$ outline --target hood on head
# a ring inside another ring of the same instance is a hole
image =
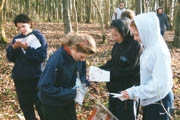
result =
[[[142,43],[146,49],[147,48],[150,47],[156,44],[160,43],[162,37],[160,33],[160,30],[159,21],[156,14],[157,13],[151,12],[147,13],[140,14],[136,16],[135,16],[134,20],[140,36]]]
[[[113,20],[111,24],[111,28],[116,28],[121,35],[122,35],[124,39],[124,41],[126,37],[129,33],[129,31],[128,26],[124,24],[122,20],[118,19],[119,20]]]

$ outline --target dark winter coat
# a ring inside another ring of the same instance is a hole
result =
[[[170,27],[167,16],[167,15],[163,13],[161,14],[157,14],[157,15],[159,19],[160,25],[160,29],[161,31],[165,31],[169,29],[170,29]]]
[[[31,33],[25,36],[25,35],[20,34],[15,37],[14,38],[11,44],[13,44],[17,39],[21,39],[26,38],[26,39],[30,39],[32,38],[29,38],[33,36],[33,40],[34,39],[38,40],[40,44],[41,44],[39,48],[36,48],[36,49],[30,46],[28,46],[26,50],[24,50],[21,48],[13,49],[11,45],[10,44],[6,50],[8,60],[14,63],[14,66],[12,72],[12,78],[15,80],[26,80],[39,79],[42,72],[42,67],[43,63],[45,60],[47,56],[47,46],[48,46],[45,38],[42,34],[41,32],[37,31],[32,31]]]
[[[111,59],[104,65],[100,68],[110,71],[110,82],[107,83],[107,88],[109,91],[110,92],[118,92],[128,88],[134,85],[138,85],[140,80],[140,70],[139,59],[141,52],[141,47],[139,43],[133,39],[133,37],[129,34],[124,37],[125,38],[123,42],[122,43],[118,43],[116,42],[113,47],[111,55]]]
[[[39,89],[39,95],[38,95],[42,103],[45,104],[55,106],[62,106],[73,103],[76,96],[76,88],[74,88],[76,80],[77,75],[77,71],[79,74],[79,78],[80,76],[81,81],[87,85],[88,83],[88,81],[86,79],[86,63],[81,61],[76,61],[65,51],[63,47],[59,49],[53,54],[52,54],[48,61],[46,66],[44,72],[43,72],[38,85]]]

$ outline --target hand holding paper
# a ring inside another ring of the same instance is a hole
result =
[[[18,41],[24,42],[22,43],[27,43],[28,45],[29,46],[35,48],[33,49],[37,49],[37,48],[41,47],[41,45],[39,41],[34,34],[32,34],[24,38],[15,39],[16,43]]]
[[[122,101],[126,100],[128,99],[124,97],[123,94],[115,93],[109,93],[109,95],[113,95],[113,98],[118,98]]]
[[[110,82],[110,72],[108,71],[106,71],[94,66],[90,66],[89,75],[89,81],[104,82]]]

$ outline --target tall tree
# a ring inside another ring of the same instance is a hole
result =
[[[7,42],[6,39],[5,32],[5,28],[3,22],[4,24],[3,17],[3,13],[2,15],[4,4],[5,4],[5,0],[0,0],[0,6],[1,4],[0,9],[0,43],[6,43]]]
[[[88,3],[86,5],[86,17],[87,15],[86,19],[86,23],[91,23],[91,18],[92,4],[92,0],[87,0]]]
[[[71,22],[69,10],[69,0],[62,0],[63,2],[63,15],[64,29],[64,33],[66,34],[72,31],[72,27]]]
[[[180,23],[179,25],[180,17],[180,0],[178,0],[178,2],[175,9],[174,21],[175,31],[174,37],[173,44],[175,47],[180,48]]]
[[[105,2],[105,8],[104,12],[105,10],[104,17],[104,21],[107,29],[109,27],[110,21],[110,0],[105,0],[104,4]]]
[[[29,7],[29,3],[30,1],[29,0],[25,0],[25,13],[28,15],[30,12]]]
[[[138,14],[142,13],[142,0],[136,0],[136,14]]]
[[[74,12],[73,15],[74,13],[75,23],[75,32],[78,32],[78,26],[77,13],[76,6],[75,2],[77,1],[73,0],[72,1],[72,5],[73,3],[72,10]]]
[[[93,4],[94,4],[97,10],[98,14],[100,18],[101,25],[101,29],[103,42],[105,42],[106,39],[104,25],[104,21],[101,11],[100,13],[100,8],[102,7],[98,7],[97,2],[96,4],[95,0],[93,0]]]

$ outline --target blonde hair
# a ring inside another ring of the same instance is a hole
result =
[[[129,9],[127,10],[122,12],[121,15],[121,19],[128,18],[132,20],[132,18],[133,20],[135,15],[134,11],[133,11]]]
[[[93,39],[90,35],[86,34],[73,33],[69,33],[66,37],[65,36],[61,44],[63,46],[68,46],[70,47],[75,46],[76,50],[79,52],[81,52],[87,54],[94,54],[96,51],[96,43],[94,39],[94,37]]]
[[[121,19],[126,26],[129,27],[129,25],[134,18],[135,14],[134,11],[128,9],[128,10],[122,12],[121,15]]]

